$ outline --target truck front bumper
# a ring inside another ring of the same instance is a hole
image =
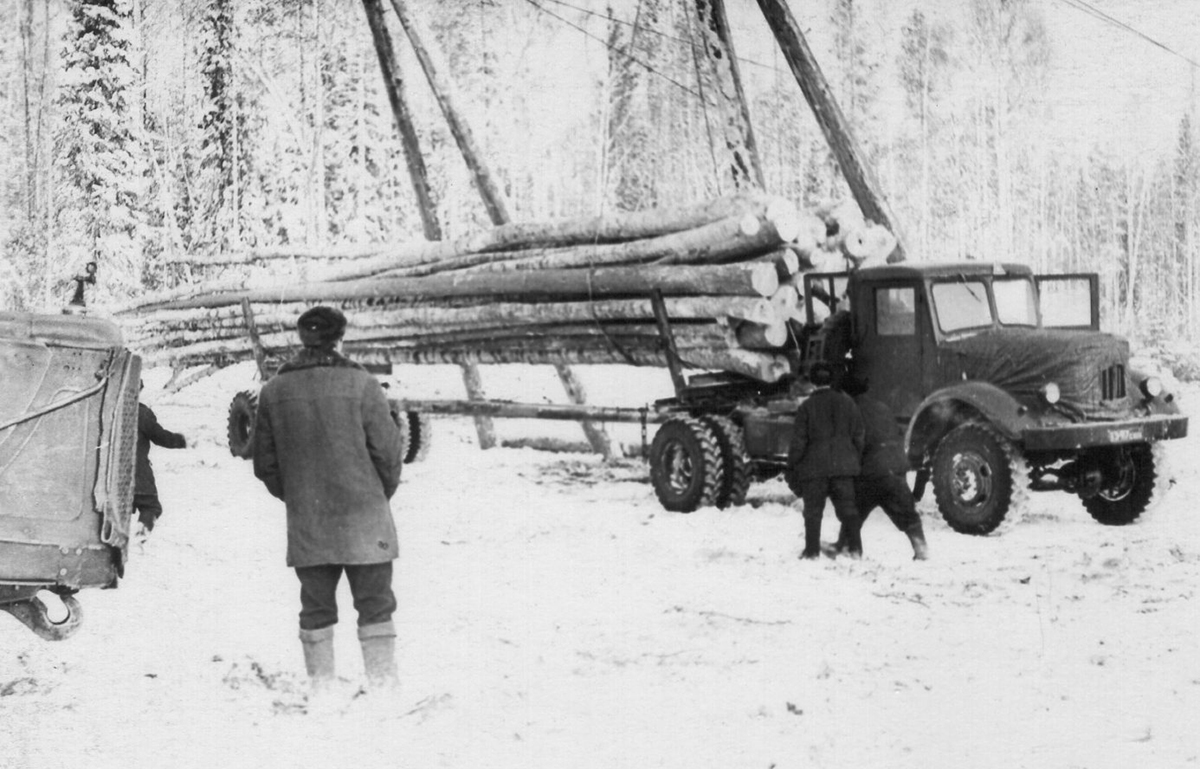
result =
[[[1024,450],[1049,450],[1080,449],[1089,447],[1149,442],[1181,438],[1187,435],[1188,417],[1180,414],[1161,414],[1129,420],[1065,425],[1041,428],[1027,428],[1020,433]]]

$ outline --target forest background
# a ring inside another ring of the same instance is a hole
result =
[[[101,307],[147,290],[225,276],[187,263],[191,256],[279,247],[314,252],[421,240],[422,224],[361,2],[341,0],[0,0],[0,53],[0,309],[57,311],[86,261],[98,263],[100,279],[88,299]],[[912,260],[976,258],[1026,262],[1041,272],[1094,271],[1101,275],[1104,326],[1162,354],[1181,377],[1200,376],[1194,346],[1200,339],[1200,149],[1197,142],[1195,74],[1200,22],[1186,0],[1141,3],[1125,0],[795,0],[790,3],[882,186]],[[721,186],[712,116],[696,74],[688,0],[408,0],[409,9],[432,29],[476,138],[509,199],[514,219],[531,221],[688,204],[731,192]],[[726,0],[767,189],[806,207],[849,197],[831,154],[754,1]],[[384,2],[445,238],[490,226],[485,211],[389,3]],[[304,280],[302,259],[273,266],[280,281]]]

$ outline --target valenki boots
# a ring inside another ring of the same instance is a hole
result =
[[[395,646],[396,630],[392,621],[358,627],[358,636],[362,649],[365,671],[369,688],[374,690],[393,689],[399,684],[395,660]]]
[[[928,546],[925,537],[922,524],[918,521],[914,526],[909,529],[906,533],[911,543],[913,550],[913,560],[929,560],[929,555]]]
[[[822,519],[818,517],[807,518],[807,516],[804,521],[805,533],[805,547],[799,558],[807,560],[819,558],[821,554],[821,537]]]
[[[314,692],[324,692],[332,687],[336,679],[335,661],[333,648],[334,626],[313,630],[301,629],[299,636],[303,647],[306,669]]]

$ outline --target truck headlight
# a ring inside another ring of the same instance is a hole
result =
[[[1154,399],[1163,393],[1164,388],[1161,380],[1156,377],[1150,376],[1143,380],[1140,384],[1140,389],[1147,399]]]
[[[1059,386],[1055,382],[1050,382],[1042,386],[1041,391],[1042,398],[1049,404],[1055,404],[1060,400],[1061,394]]]

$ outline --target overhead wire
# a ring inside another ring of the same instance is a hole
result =
[[[1151,37],[1145,33],[1099,9],[1084,0],[1059,0],[1065,4],[1116,28],[1131,34],[1186,62],[1193,68],[1200,68],[1200,63],[1193,59],[1177,51],[1158,40]]]
[[[609,50],[629,60],[652,74],[660,77],[694,97],[701,98],[696,91],[646,62],[629,53],[614,46],[607,41],[595,35],[585,28],[547,9],[534,0],[525,1],[542,13],[563,23],[582,33],[587,37],[598,42]]]
[[[560,0],[542,0],[542,2],[550,2],[590,16],[595,16],[625,26],[635,26],[634,23],[615,16],[604,14]],[[683,45],[691,45],[690,41],[678,37],[659,30],[641,28],[662,39]],[[775,65],[767,64],[740,56],[735,56],[736,60],[743,63],[774,71],[779,70]]]

